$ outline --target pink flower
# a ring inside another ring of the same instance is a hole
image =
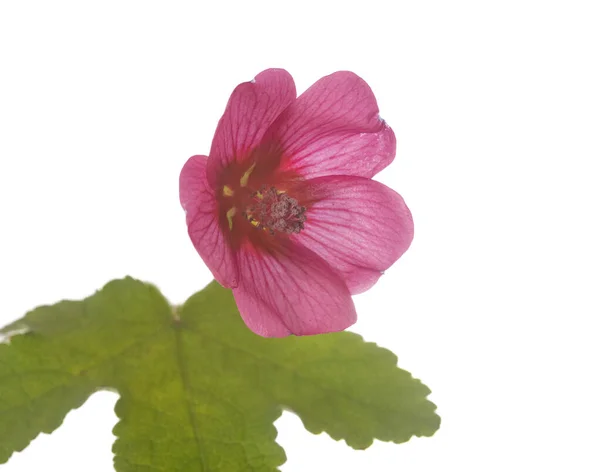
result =
[[[397,193],[371,178],[392,162],[395,155],[396,140],[393,131],[379,116],[375,97],[367,84],[352,72],[337,72],[321,79],[297,98],[293,78],[283,69],[269,69],[234,90],[216,130],[209,156],[192,156],[183,167],[180,178],[180,200],[185,211],[190,238],[217,281],[232,290],[242,317],[249,328],[259,335],[273,337],[316,334],[343,330],[356,322],[356,312],[350,295],[366,291],[408,249],[413,237],[413,223],[410,211]]]

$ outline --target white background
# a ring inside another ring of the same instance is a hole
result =
[[[397,160],[377,178],[402,193],[414,214],[417,235],[410,251],[367,293],[355,298],[360,318],[353,330],[397,353],[401,365],[430,386],[444,422],[437,436],[400,445],[377,443],[367,451],[354,451],[324,435],[312,436],[289,413],[277,422],[279,440],[289,455],[283,471],[575,471],[600,471],[599,440],[598,328],[599,300],[600,18],[597,1],[401,1],[201,2],[34,2],[0,1],[0,323],[6,324],[37,305],[87,296],[109,280],[128,274],[155,283],[172,302],[180,302],[212,279],[189,241],[178,199],[178,174],[190,155],[208,152],[214,128],[235,85],[270,67],[284,67],[294,75],[300,92],[322,76],[342,68],[358,73],[372,86],[384,117],[394,129],[399,142]],[[51,436],[43,435],[1,467],[1,471],[111,471],[115,394],[101,393],[67,417],[63,426]]]

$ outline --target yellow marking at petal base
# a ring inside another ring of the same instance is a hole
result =
[[[234,195],[234,191],[228,186],[226,184],[223,188],[223,195],[229,197],[230,197]]]
[[[253,163],[251,167],[246,171],[240,179],[240,186],[244,187],[247,186],[249,178],[256,165],[256,163]]]
[[[226,214],[228,221],[230,231],[233,227],[233,217],[236,213],[237,212],[237,208],[235,207],[233,207],[229,209]]]

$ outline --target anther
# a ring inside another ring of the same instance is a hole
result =
[[[256,203],[248,207],[244,215],[249,222],[257,228],[267,230],[271,234],[275,234],[276,231],[290,234],[295,233],[299,233],[304,227],[306,207],[299,205],[298,201],[285,193],[277,191],[276,187],[272,187],[267,190],[266,186],[253,194],[255,198]]]

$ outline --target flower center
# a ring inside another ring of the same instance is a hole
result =
[[[274,187],[267,188],[263,185],[260,190],[253,193],[253,204],[249,205],[243,215],[250,223],[258,229],[262,229],[268,231],[273,235],[275,231],[289,234],[294,233],[299,233],[304,227],[306,207],[299,205],[298,201],[285,193],[279,191]]]

